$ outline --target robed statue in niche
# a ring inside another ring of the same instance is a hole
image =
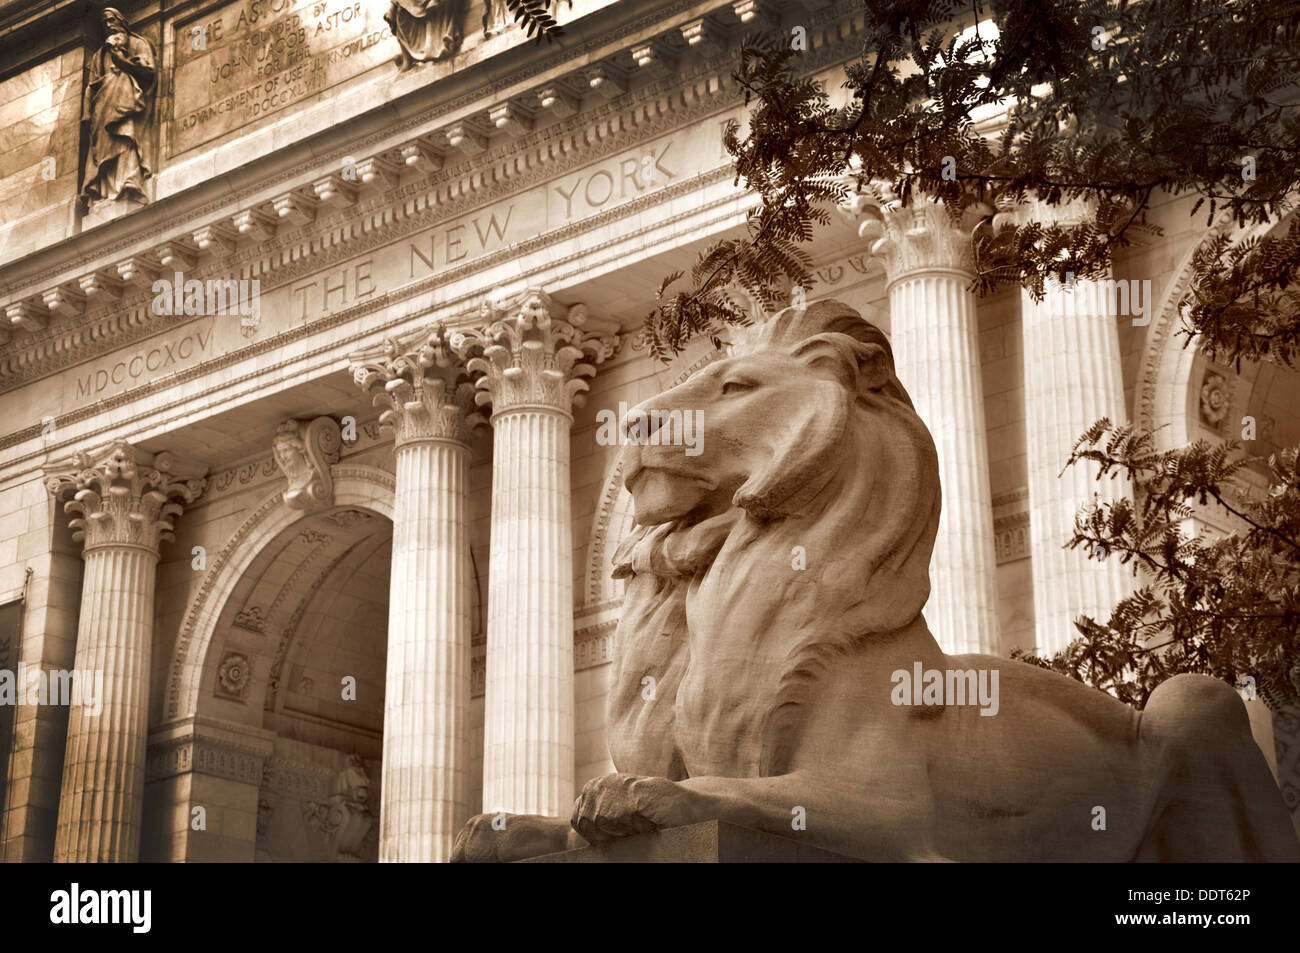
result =
[[[123,15],[115,8],[105,8],[100,15],[106,36],[103,44],[90,60],[88,82],[83,95],[82,122],[89,124],[89,144],[81,194],[89,207],[97,202],[124,199],[146,202],[145,181],[151,174],[143,154],[142,135],[154,98],[157,73],[154,49],[148,40],[130,30]]]
[[[401,47],[401,53],[394,59],[401,70],[408,70],[419,64],[443,59],[456,55],[463,37],[464,0],[394,0],[384,18]]]

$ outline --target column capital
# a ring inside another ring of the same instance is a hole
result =
[[[540,289],[529,289],[515,298],[485,302],[482,308],[483,326],[451,332],[449,345],[466,361],[469,372],[476,377],[478,405],[491,405],[493,415],[525,407],[540,407],[571,414],[572,407],[581,406],[596,365],[615,355],[621,342],[614,322],[591,319],[584,305],[562,306]]]
[[[887,183],[875,181],[863,184],[852,182],[848,198],[841,206],[841,211],[858,225],[859,236],[872,242],[870,253],[881,260],[891,283],[916,273],[935,270],[959,272],[973,277],[972,230],[994,209],[981,203],[973,205],[960,217],[953,214],[943,203],[916,193],[905,204]]]
[[[202,493],[206,483],[197,469],[179,467],[170,453],[148,454],[123,441],[116,441],[99,451],[78,453],[65,462],[46,469],[46,488],[58,500],[70,491],[73,495],[63,508],[74,517],[70,522],[74,540],[84,542],[84,550],[113,545],[138,546],[157,554],[160,542],[173,540],[173,518]]]
[[[1010,196],[996,199],[994,203],[996,212],[992,220],[993,231],[1000,232],[1007,228],[1014,228],[1032,222],[1047,226],[1073,227],[1091,221],[1096,212],[1096,203],[1088,199],[1069,199],[1050,205],[1031,192],[1023,201]]]
[[[431,330],[422,330],[398,339],[388,338],[376,347],[350,355],[354,380],[361,389],[371,396],[374,405],[385,408],[379,418],[381,426],[393,428],[397,446],[419,441],[450,441],[468,445],[472,428],[487,422],[475,410],[475,391],[463,362],[448,344],[449,333],[439,323]]]

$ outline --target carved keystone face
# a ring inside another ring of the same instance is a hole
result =
[[[780,458],[806,420],[810,407],[831,407],[848,399],[848,392],[832,374],[783,351],[769,350],[714,362],[678,386],[642,403],[628,413],[626,428],[628,443],[624,450],[624,483],[633,497],[637,523],[649,526],[677,519],[701,520],[728,510],[736,491],[782,463]]]

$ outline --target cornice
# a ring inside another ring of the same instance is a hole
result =
[[[276,287],[382,244],[394,241],[616,153],[630,144],[670,131],[740,102],[729,76],[733,55],[689,58],[698,68],[653,81],[635,93],[628,93],[490,149],[490,174],[483,174],[483,156],[453,162],[422,179],[362,197],[352,209],[322,215],[306,227],[280,230],[273,240],[245,247],[187,272],[187,277],[256,277]],[[270,206],[273,191],[284,195],[334,171],[345,155],[366,153],[361,147],[387,141],[389,148],[373,158],[390,163],[403,135],[453,113],[458,106],[488,98],[494,89],[519,83],[518,73],[455,99],[344,145],[283,172],[259,179],[257,185],[178,215],[169,212],[167,199],[145,212],[152,224],[25,279],[5,301],[40,303],[45,295],[95,276],[116,278],[119,254],[167,272],[160,262],[169,246],[190,243],[202,229],[229,230],[232,218],[251,204]],[[81,317],[50,322],[44,329],[21,334],[0,349],[0,393],[155,333],[162,319],[147,308],[152,293],[140,290],[86,311]],[[861,18],[854,16],[848,26],[828,22],[836,15],[825,13],[810,19],[811,48],[800,60],[807,70],[816,72],[846,57]],[[614,39],[635,34],[699,5],[682,2],[628,24]],[[568,76],[585,77],[593,65],[578,55],[587,46],[580,45],[552,58],[553,63],[584,62]],[[81,248],[95,239],[78,236],[62,244]],[[682,25],[669,22],[666,36],[676,36]],[[603,49],[612,42],[606,37],[587,45]],[[421,132],[424,138],[446,134],[444,128]]]
[[[645,210],[714,183],[730,179],[731,169],[724,167],[636,199],[617,208],[508,247],[464,265],[372,297],[348,309],[331,314],[214,359],[55,417],[56,432],[68,424],[93,419],[178,384],[201,378],[254,357],[275,352],[295,342],[388,309],[401,302],[427,295],[434,289],[553,244],[560,244],[574,234],[594,229],[623,217],[634,217]],[[340,342],[330,340],[311,352],[271,364],[264,364],[236,378],[220,381],[222,389],[246,383],[315,355],[338,348]],[[467,294],[445,302],[439,311],[462,314],[461,321],[447,325],[451,328],[477,320],[480,294]],[[635,234],[655,230],[735,201],[731,197],[649,223]],[[636,236],[624,234],[549,263],[561,265],[626,242]],[[43,424],[39,423],[0,437],[0,451],[40,436]],[[156,414],[156,407],[129,418],[115,418],[110,425],[115,429]],[[411,319],[405,315],[371,327],[372,331],[396,330]],[[45,457],[49,447],[44,447],[11,463]],[[79,445],[91,439],[81,434],[72,442]]]

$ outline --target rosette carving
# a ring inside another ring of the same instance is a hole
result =
[[[47,473],[46,487],[56,499],[72,494],[63,509],[74,517],[70,521],[74,540],[84,542],[85,550],[111,545],[131,545],[143,547],[157,554],[160,542],[173,540],[173,519],[202,493],[206,482],[196,474],[188,475],[176,472],[175,462],[169,453],[149,454],[138,450],[125,441],[117,441],[97,453],[80,452],[71,461]]]
[[[530,289],[511,302],[486,302],[481,312],[487,323],[481,327],[450,333],[449,346],[464,359],[477,387],[476,400],[479,406],[491,405],[493,415],[524,407],[543,407],[569,414],[573,406],[581,406],[596,365],[615,355],[621,341],[611,322],[591,322],[585,305],[560,306],[541,290]]]

